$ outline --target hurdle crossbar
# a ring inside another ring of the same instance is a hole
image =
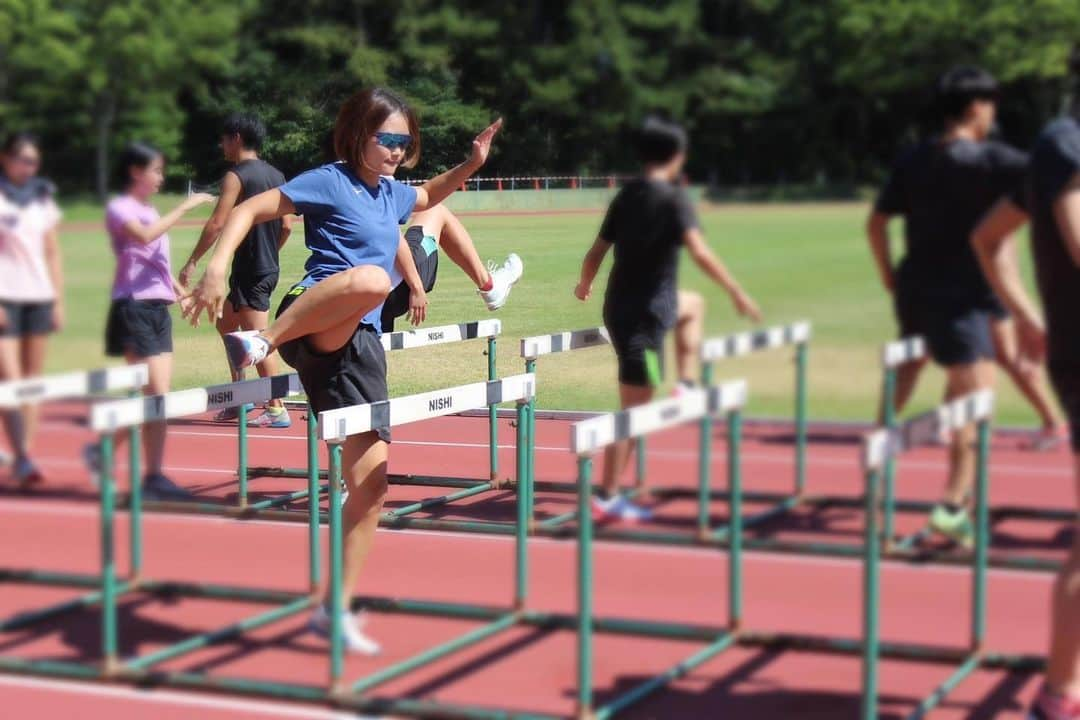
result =
[[[12,408],[22,405],[69,399],[83,398],[113,392],[138,390],[148,383],[148,367],[144,363],[93,370],[49,375],[0,383],[0,408]]]

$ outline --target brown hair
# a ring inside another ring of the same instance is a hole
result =
[[[419,123],[413,110],[402,98],[386,88],[371,88],[356,93],[342,104],[334,126],[333,143],[335,155],[355,169],[361,167],[364,144],[393,113],[401,113],[406,119],[412,139],[401,165],[406,168],[414,168],[420,157],[420,138]]]

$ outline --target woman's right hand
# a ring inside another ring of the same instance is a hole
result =
[[[216,197],[207,193],[194,193],[186,198],[182,204],[185,213],[202,205],[216,202]]]
[[[188,297],[192,302],[183,311],[183,317],[187,318],[193,327],[199,327],[201,314],[205,311],[208,321],[214,325],[222,316],[223,307],[227,294],[226,278],[224,270],[219,268],[212,262],[208,266],[202,278]]]

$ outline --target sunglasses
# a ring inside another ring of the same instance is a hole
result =
[[[396,149],[407,150],[412,141],[411,135],[405,134],[382,132],[376,132],[375,137],[377,144],[391,151]]]

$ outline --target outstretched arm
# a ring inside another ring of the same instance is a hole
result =
[[[271,189],[249,199],[237,206],[230,214],[202,278],[192,294],[193,301],[185,315],[197,327],[202,311],[207,312],[207,318],[213,323],[220,317],[227,290],[225,281],[227,270],[236,250],[255,224],[271,221],[295,211],[292,201],[278,189]]]
[[[423,211],[441,202],[455,191],[485,163],[488,157],[493,139],[503,124],[500,117],[474,139],[469,160],[417,187],[415,211]]]
[[[204,193],[197,193],[186,198],[178,206],[155,222],[149,225],[144,225],[135,220],[128,221],[123,227],[124,232],[129,238],[144,244],[149,244],[165,233],[188,212],[198,206],[212,202],[216,199],[211,195]]]
[[[194,274],[198,262],[213,245],[223,228],[230,213],[236,204],[242,189],[240,181],[236,174],[230,171],[226,173],[222,181],[221,191],[214,209],[203,229],[199,239],[188,260],[182,267],[178,277],[181,285],[186,286]]]
[[[715,256],[705,241],[704,236],[697,227],[686,230],[683,241],[694,263],[715,282],[723,287],[727,292],[740,315],[750,318],[756,322],[760,322],[762,318],[761,312],[754,300],[744,291],[735,278],[727,269],[725,265]]]
[[[890,219],[890,215],[874,210],[869,216],[866,223],[866,232],[872,255],[881,281],[887,292],[892,293],[895,287],[895,278],[889,248],[888,223]]]
[[[594,280],[605,258],[611,247],[611,243],[602,237],[597,237],[584,258],[582,265],[579,282],[575,289],[575,296],[580,300],[585,301],[590,297]]]

